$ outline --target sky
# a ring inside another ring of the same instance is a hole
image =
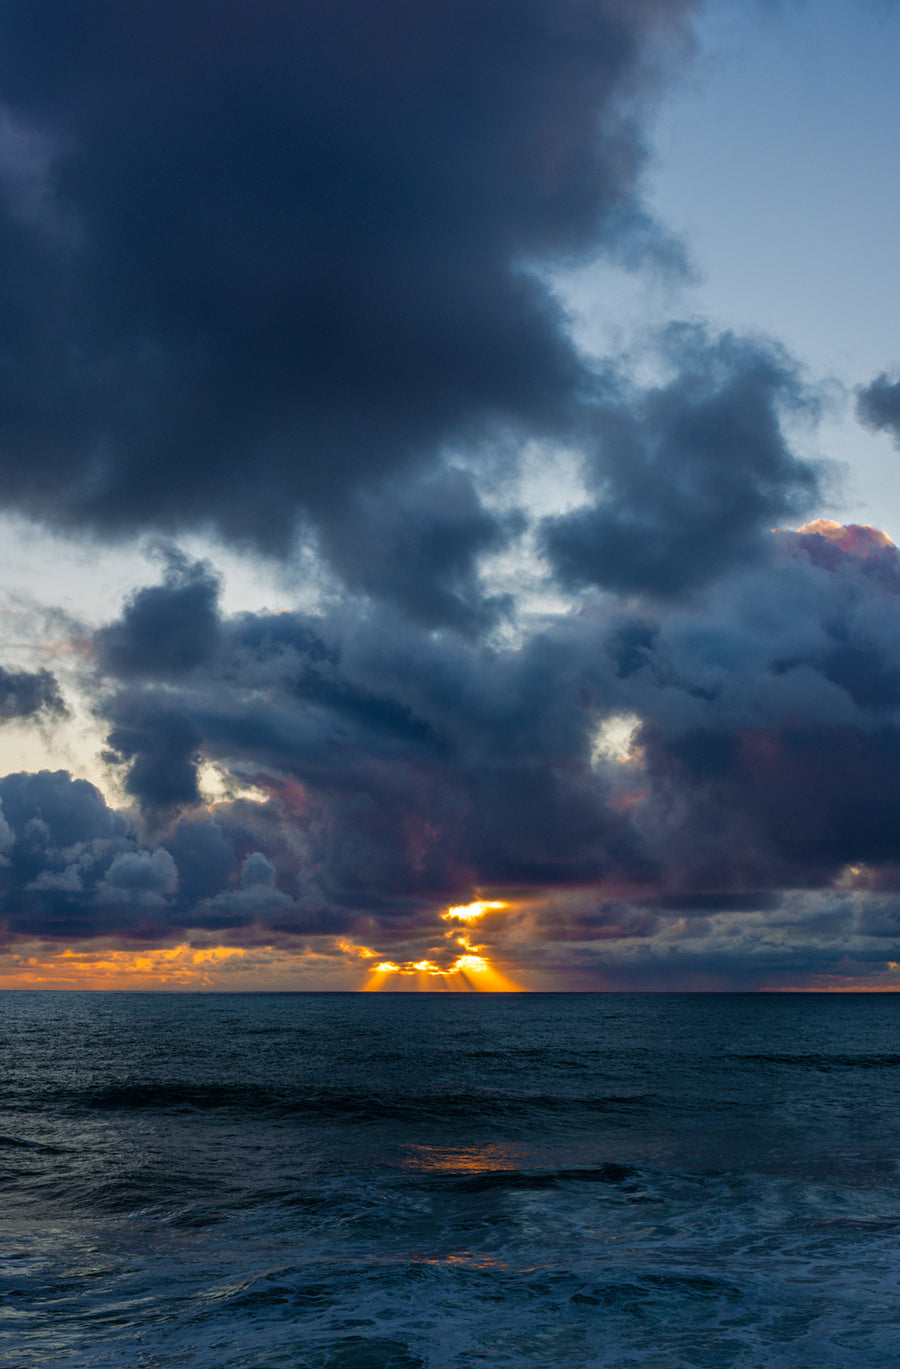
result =
[[[134,1],[0,0],[0,987],[213,989],[680,990],[892,989],[900,986],[900,357],[896,255],[899,6],[887,0],[464,0]]]

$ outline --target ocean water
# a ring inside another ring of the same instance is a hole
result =
[[[654,1369],[786,1366],[897,1366],[900,1356],[900,997],[887,995],[174,995],[16,992],[2,994],[0,1365],[20,1368],[115,1366],[143,1369],[473,1369],[477,1366]]]

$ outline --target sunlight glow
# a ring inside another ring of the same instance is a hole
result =
[[[486,901],[480,900],[467,905],[455,906],[448,909],[441,915],[442,920],[456,920],[468,923],[476,922],[488,911],[508,908],[508,904],[502,901]]]
[[[341,937],[336,939],[335,944],[339,950],[346,954],[356,958],[367,959],[375,959],[378,953],[367,947],[358,945],[345,938]]]
[[[213,972],[224,962],[246,956],[245,948],[225,946],[192,947],[184,943],[173,947],[134,951],[113,949],[100,951],[66,949],[58,953],[29,955],[18,958],[9,975],[0,973],[0,988],[27,987],[102,989],[157,987],[205,988],[214,985]]]
[[[495,992],[520,991],[520,987],[500,972],[483,953],[483,948],[472,943],[470,932],[460,929],[451,929],[444,933],[444,940],[451,945],[431,948],[435,957],[405,962],[383,961],[372,967],[365,987],[366,991],[377,991],[389,986],[393,988],[410,987],[420,990],[437,990]],[[479,900],[471,904],[452,907],[441,914],[441,920],[474,924],[488,912],[505,909],[511,905],[501,901]],[[440,963],[452,946],[455,953],[451,961]]]
[[[639,753],[635,751],[634,744],[635,735],[641,724],[641,720],[635,713],[619,713],[608,716],[598,728],[592,740],[591,765],[596,768],[613,764],[626,764],[637,757]]]
[[[802,525],[797,531],[802,535],[817,535],[835,543],[843,550],[865,559],[886,549],[894,548],[895,544],[888,534],[881,529],[867,524],[842,524],[834,520],[818,519]]]

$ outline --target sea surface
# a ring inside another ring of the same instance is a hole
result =
[[[890,1366],[900,1363],[900,995],[159,994],[18,992],[1,994],[2,1092],[0,1096],[0,1364],[18,1369],[107,1366],[141,1369],[473,1369],[477,1366],[640,1369]]]

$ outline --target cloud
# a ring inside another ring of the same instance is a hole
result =
[[[119,933],[127,923],[119,911],[111,918],[95,909],[92,892],[116,857],[132,848],[133,839],[129,820],[109,808],[99,791],[85,780],[73,780],[68,773],[43,771],[35,774],[11,774],[0,779],[0,803],[3,812],[4,864],[0,871],[0,904],[6,938],[64,935],[77,937],[105,932]]]
[[[292,898],[277,887],[277,872],[274,865],[259,850],[250,853],[242,863],[239,888],[221,892],[209,901],[202,914],[202,926],[219,929],[244,926],[258,920],[272,931],[278,933],[300,933],[311,928],[310,919],[304,917]]]
[[[178,822],[163,836],[164,848],[172,857],[178,872],[178,893],[184,906],[192,910],[205,899],[211,897],[227,886],[231,875],[237,864],[235,850],[220,826],[204,811],[194,819]]]
[[[492,514],[482,505],[471,476],[457,468],[358,494],[344,517],[324,534],[322,547],[348,587],[396,606],[425,627],[449,626],[470,634],[490,628],[502,613],[512,611],[511,599],[487,594],[478,576],[477,560],[483,554],[501,549],[522,526],[522,518]]]
[[[139,589],[126,604],[120,621],[98,631],[93,639],[101,668],[108,674],[124,679],[150,675],[156,678],[178,678],[210,659],[218,646],[218,579],[205,563],[189,561],[173,548],[167,548],[167,571],[163,584]]]
[[[567,429],[589,375],[539,267],[654,239],[637,186],[645,158],[640,107],[657,87],[674,33],[682,38],[690,0],[650,0],[626,8],[614,0],[438,0],[413,8],[403,0],[230,4],[84,1],[78,5],[8,0],[0,6],[0,191],[0,410],[0,471],[6,504],[62,527],[87,527],[105,534],[206,528],[277,554],[291,546],[301,514],[331,528],[354,493],[454,444],[481,443],[503,428],[546,433]],[[346,533],[333,532],[337,562],[355,576]],[[451,596],[469,593],[462,562],[448,568]],[[131,617],[151,614],[154,603],[132,604]],[[475,514],[475,543],[491,535]]]
[[[856,412],[859,419],[866,426],[876,431],[886,431],[894,438],[895,442],[900,442],[900,381],[891,381],[886,373],[882,373],[868,386],[860,389],[857,394]]]
[[[783,887],[828,887],[849,863],[888,861],[900,836],[891,799],[900,733],[900,617],[897,549],[874,530],[846,529],[840,539],[814,531],[780,535],[780,549],[768,566],[724,582],[705,603],[669,616],[646,635],[626,666],[630,701],[644,721],[633,742],[648,795],[641,822],[655,831],[654,843],[674,888],[723,892]]]
[[[66,716],[68,710],[60,692],[55,677],[44,668],[34,672],[22,671],[12,671],[0,666],[0,721],[10,721],[14,719],[59,718]]]
[[[115,945],[136,941],[164,944],[179,940],[186,929],[235,928],[253,938],[252,928],[268,928],[269,935],[318,924],[314,915],[276,887],[276,866],[253,845],[260,836],[268,840],[273,853],[284,858],[284,847],[262,814],[256,813],[256,834],[241,821],[241,805],[224,805],[218,822],[204,811],[171,825],[153,847],[147,847],[129,818],[109,807],[97,787],[64,771],[14,774],[0,778],[0,923],[5,943],[37,939],[65,944],[99,938]]]
[[[7,941],[208,948],[226,928],[229,951],[267,947],[297,963],[373,948],[404,963],[458,955],[440,911],[484,897],[501,904],[478,929],[480,951],[521,963],[544,984],[787,984],[800,966],[826,980],[849,962],[869,973],[895,957],[900,860],[900,560],[878,530],[817,521],[788,532],[822,497],[822,468],[798,455],[790,436],[817,408],[795,364],[774,342],[677,323],[640,359],[588,359],[552,286],[553,270],[607,253],[627,262],[674,252],[640,201],[645,117],[673,52],[685,53],[691,0],[451,0],[148,4],[0,2],[0,483],[8,508],[90,535],[215,533],[242,549],[290,559],[300,543],[324,585],[319,610],[226,614],[215,567],[165,543],[159,583],[138,586],[68,668],[100,726],[129,811],[115,812],[95,787],[62,771],[0,778],[0,912]],[[526,506],[517,464],[524,446],[581,462],[584,501]],[[0,669],[0,720],[54,719],[66,708],[53,675]],[[896,386],[883,375],[858,396],[862,421],[900,435]],[[528,575],[548,597],[530,614],[508,567],[529,560]]]
[[[158,907],[164,905],[166,898],[174,892],[177,884],[177,869],[170,853],[164,849],[153,851],[136,851],[123,853],[115,857],[97,888],[97,897],[102,901],[125,904],[131,907]]]
[[[819,522],[770,536],[753,564],[734,567],[684,601],[589,599],[509,648],[427,628],[367,604],[339,604],[320,614],[215,614],[215,651],[174,678],[164,652],[155,679],[148,659],[141,678],[112,676],[96,696],[153,826],[114,812],[94,787],[60,772],[0,779],[4,834],[0,887],[7,940],[173,944],[226,935],[229,946],[322,947],[332,972],[340,936],[399,964],[448,955],[444,908],[491,895],[505,904],[479,927],[478,946],[526,984],[732,987],[874,979],[900,957],[895,935],[900,834],[900,552],[878,530]],[[208,809],[200,802],[196,768],[203,759],[224,775],[224,794]],[[189,768],[189,782],[175,798],[162,787],[179,768],[155,760],[169,754]]]
[[[569,688],[561,694],[559,666],[576,676],[583,663],[565,656],[576,643],[537,639],[522,653],[504,658],[453,637],[440,639],[386,615],[340,611],[331,619],[284,614],[273,620],[244,615],[223,625],[225,646],[219,670],[177,688],[126,690],[112,696],[107,706],[116,723],[110,739],[122,753],[123,718],[128,717],[128,736],[139,739],[147,763],[161,751],[160,722],[176,718],[196,752],[266,788],[278,804],[290,783],[299,784],[303,802],[285,818],[293,831],[303,886],[312,898],[330,906],[363,910],[406,906],[410,898],[441,898],[468,887],[474,875],[493,882],[590,879],[638,858],[621,817],[607,807],[604,784],[589,767],[590,711],[580,707],[571,717]],[[148,789],[141,788],[146,771],[131,769],[127,785],[152,806],[160,797],[152,770]]]
[[[696,325],[669,328],[664,347],[677,371],[672,379],[638,394],[619,383],[619,393],[591,411],[593,453],[587,471],[597,499],[591,505],[546,520],[543,531],[544,546],[560,579],[569,586],[595,585],[621,592],[676,596],[714,579],[733,565],[759,557],[771,525],[809,510],[820,491],[816,469],[793,454],[783,432],[783,416],[801,412],[810,405],[791,364],[773,345],[725,334],[713,339]]]
[[[200,795],[197,776],[201,736],[194,722],[184,710],[171,706],[166,695],[136,693],[118,695],[110,710],[117,722],[107,737],[109,748],[107,759],[129,764],[124,781],[126,791],[140,800],[147,808],[164,810],[198,802]]]
[[[124,847],[82,882],[83,891],[126,887],[120,873],[151,881],[150,848],[168,853],[158,873],[178,868],[178,885],[134,885],[146,895],[123,918],[122,929],[145,925],[155,898],[158,929],[229,929],[229,941],[266,933],[280,943],[348,933],[403,960],[432,955],[441,909],[492,889],[511,906],[492,921],[491,945],[518,947],[536,972],[594,974],[586,947],[605,945],[624,977],[650,971],[668,944],[693,945],[713,926],[725,941],[682,962],[711,977],[719,954],[725,983],[740,979],[733,948],[751,925],[777,930],[796,890],[831,896],[854,884],[854,935],[866,939],[865,899],[889,897],[898,884],[900,736],[900,552],[877,530],[820,523],[768,536],[751,565],[737,565],[685,600],[585,600],[579,612],[556,617],[512,647],[486,647],[476,638],[436,632],[373,605],[343,603],[318,614],[216,614],[213,653],[176,678],[163,652],[157,676],[113,680],[97,698],[132,792],[154,820],[156,842],[139,841],[129,823]],[[44,807],[23,823],[0,793],[21,861],[31,821],[39,845],[27,875],[33,893],[66,892],[80,911],[74,874],[85,861],[46,853],[62,844],[44,834]],[[199,762],[212,762],[225,778],[225,794],[209,812],[199,803]],[[801,945],[815,943],[812,906],[804,909]],[[781,948],[789,968],[799,955]]]

